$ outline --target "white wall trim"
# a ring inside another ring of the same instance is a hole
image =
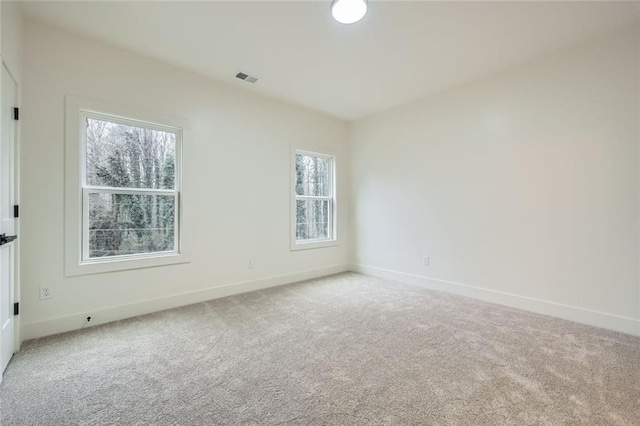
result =
[[[310,145],[298,144],[291,144],[290,161],[290,250],[294,251],[330,247],[341,245],[338,231],[338,188],[337,183],[338,157],[336,151],[328,147],[322,147]],[[295,190],[297,177],[296,168],[296,155],[299,153],[308,154],[326,158],[331,158],[333,163],[331,181],[332,185],[332,202],[331,235],[329,239],[323,240],[317,242],[309,241],[304,241],[298,242],[296,238],[296,203],[297,199]]]
[[[349,266],[351,271],[422,287],[428,289],[450,293],[510,307],[550,316],[633,335],[640,335],[639,327],[640,323],[638,319],[619,316],[607,313],[549,301],[512,294],[435,278],[357,264],[353,264]]]
[[[100,309],[91,311],[79,312],[72,315],[41,321],[23,324],[21,334],[23,339],[27,340],[70,331],[81,328],[86,322],[86,316],[92,316],[91,325],[93,326],[159,311],[244,293],[345,272],[349,270],[349,264],[338,264],[317,269],[297,272],[289,274],[279,275],[253,280],[240,282],[154,299],[123,305]]]
[[[184,158],[183,141],[191,139],[188,122],[184,119],[105,102],[69,95],[65,96],[65,188],[64,241],[65,273],[68,277],[184,263],[190,262],[189,251],[190,247],[189,238],[191,221],[187,219],[187,210],[184,205],[183,162]],[[87,228],[88,212],[87,185],[85,181],[86,134],[85,121],[87,117],[158,130],[175,134],[175,187],[173,191],[177,202],[176,221],[176,234],[178,246],[171,252],[164,255],[153,253],[146,256],[116,257],[88,260],[88,251],[84,253],[88,244]]]

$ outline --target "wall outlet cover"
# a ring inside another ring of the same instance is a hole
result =
[[[52,297],[52,292],[50,287],[46,286],[40,286],[40,300],[51,299]]]

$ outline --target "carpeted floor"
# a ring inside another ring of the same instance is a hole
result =
[[[318,424],[541,425],[591,424],[640,425],[640,338],[352,273],[348,273],[297,284],[212,301],[25,343],[6,371],[0,389],[1,424],[57,425],[130,424],[236,425]]]

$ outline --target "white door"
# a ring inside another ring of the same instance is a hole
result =
[[[3,65],[0,80],[1,103],[0,140],[0,346],[0,375],[5,369],[14,351],[14,287],[15,275],[16,243],[11,241],[15,234],[14,202],[15,192],[15,172],[16,124],[14,113],[14,106],[16,108],[17,84]]]

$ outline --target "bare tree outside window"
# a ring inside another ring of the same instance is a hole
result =
[[[303,153],[296,153],[296,181],[295,185],[296,207],[296,241],[325,240],[333,238],[333,157]]]
[[[177,218],[176,133],[146,127],[142,124],[123,124],[118,120],[111,121],[107,118],[87,116],[85,120],[86,138],[85,184],[83,188],[85,226],[84,231],[84,257],[88,259],[173,251],[177,250]]]

